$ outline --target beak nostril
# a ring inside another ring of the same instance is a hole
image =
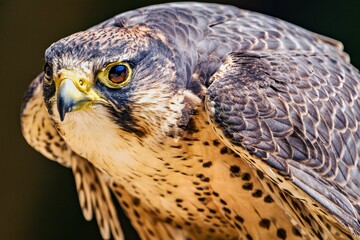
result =
[[[72,80],[68,78],[61,79],[57,90],[57,107],[61,122],[65,119],[65,115],[69,112],[71,112],[83,109],[90,105],[95,101],[100,101],[100,97],[96,93],[89,88],[89,92],[86,88],[88,82],[84,79],[80,79]]]

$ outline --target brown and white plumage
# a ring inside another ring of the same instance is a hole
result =
[[[148,7],[121,14],[86,31],[74,34],[55,43],[46,52],[46,76],[40,75],[30,86],[25,98],[22,113],[23,134],[31,145],[47,157],[73,169],[84,217],[90,220],[94,211],[104,238],[109,238],[110,232],[118,239],[123,238],[108,189],[114,193],[141,237],[147,239],[223,238],[228,239],[294,239],[299,238],[340,239],[354,239],[359,237],[359,192],[360,128],[359,71],[351,65],[339,42],[310,32],[275,18],[225,5],[193,3],[174,3]],[[117,64],[130,69],[129,77],[122,86],[106,82],[103,73]]]
[[[46,157],[72,169],[74,176],[77,190],[82,211],[86,220],[90,221],[95,214],[100,230],[101,234],[104,239],[108,239],[112,233],[114,239],[123,239],[123,235],[111,197],[109,190],[111,189],[112,183],[108,181],[106,176],[100,172],[89,162],[73,152],[66,144],[58,133],[50,119],[43,102],[42,97],[42,76],[38,76],[30,85],[25,96],[26,105],[23,105],[21,120],[22,124],[22,131],[25,138],[32,146]],[[31,98],[26,98],[31,95]]]

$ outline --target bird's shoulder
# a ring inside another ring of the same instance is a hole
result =
[[[319,51],[311,54],[299,51],[280,51],[275,53],[256,53],[242,52],[230,54],[221,67],[209,81],[210,86],[206,98],[208,111],[218,133],[236,151],[256,167],[269,170],[267,175],[272,176],[274,171],[288,179],[279,181],[280,186],[283,182],[291,182],[326,208],[328,212],[337,216],[343,224],[359,232],[358,220],[359,216],[358,207],[359,195],[357,176],[359,169],[357,165],[360,159],[359,144],[359,123],[360,101],[357,91],[360,85],[359,71],[339,55]]]

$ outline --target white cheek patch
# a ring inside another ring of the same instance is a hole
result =
[[[146,138],[139,140],[135,134],[128,133],[120,129],[118,125],[111,121],[111,117],[107,111],[107,109],[100,105],[95,105],[93,109],[76,111],[67,114],[64,121],[59,123],[60,130],[65,141],[72,150],[84,158],[88,159],[95,166],[102,171],[113,177],[114,179],[121,178],[129,174],[135,169],[139,171],[147,171],[146,169],[160,168],[163,163],[157,160],[151,149],[143,145],[158,144]]]
[[[106,158],[105,155],[109,154],[113,151],[117,151],[131,147],[131,140],[120,137],[121,133],[118,126],[110,120],[111,118],[104,107],[97,105],[92,108],[94,109],[76,111],[67,113],[64,121],[59,123],[59,127],[64,133],[63,137],[73,150],[82,156],[89,159],[93,158],[93,155],[97,155],[101,159]],[[104,156],[100,156],[100,153],[104,153]]]

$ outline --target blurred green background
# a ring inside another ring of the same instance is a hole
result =
[[[135,8],[162,2],[163,1],[135,1],[128,3],[112,0],[82,0],[76,2],[72,0],[53,1],[37,0],[0,0],[0,68],[1,126],[0,195],[0,239],[101,239],[95,221],[88,223],[83,219],[77,198],[76,191],[71,171],[53,162],[47,160],[28,146],[21,135],[19,121],[19,110],[23,93],[30,82],[42,69],[44,50],[53,42],[72,33],[88,28],[117,14]],[[360,34],[360,0],[330,1],[323,0],[311,1],[239,0],[220,2],[235,5],[239,7],[264,13],[278,17],[319,33],[342,41],[345,45],[345,49],[350,55],[354,65],[360,68],[360,48],[359,44]],[[129,226],[129,222],[122,224],[129,239],[137,239]]]

